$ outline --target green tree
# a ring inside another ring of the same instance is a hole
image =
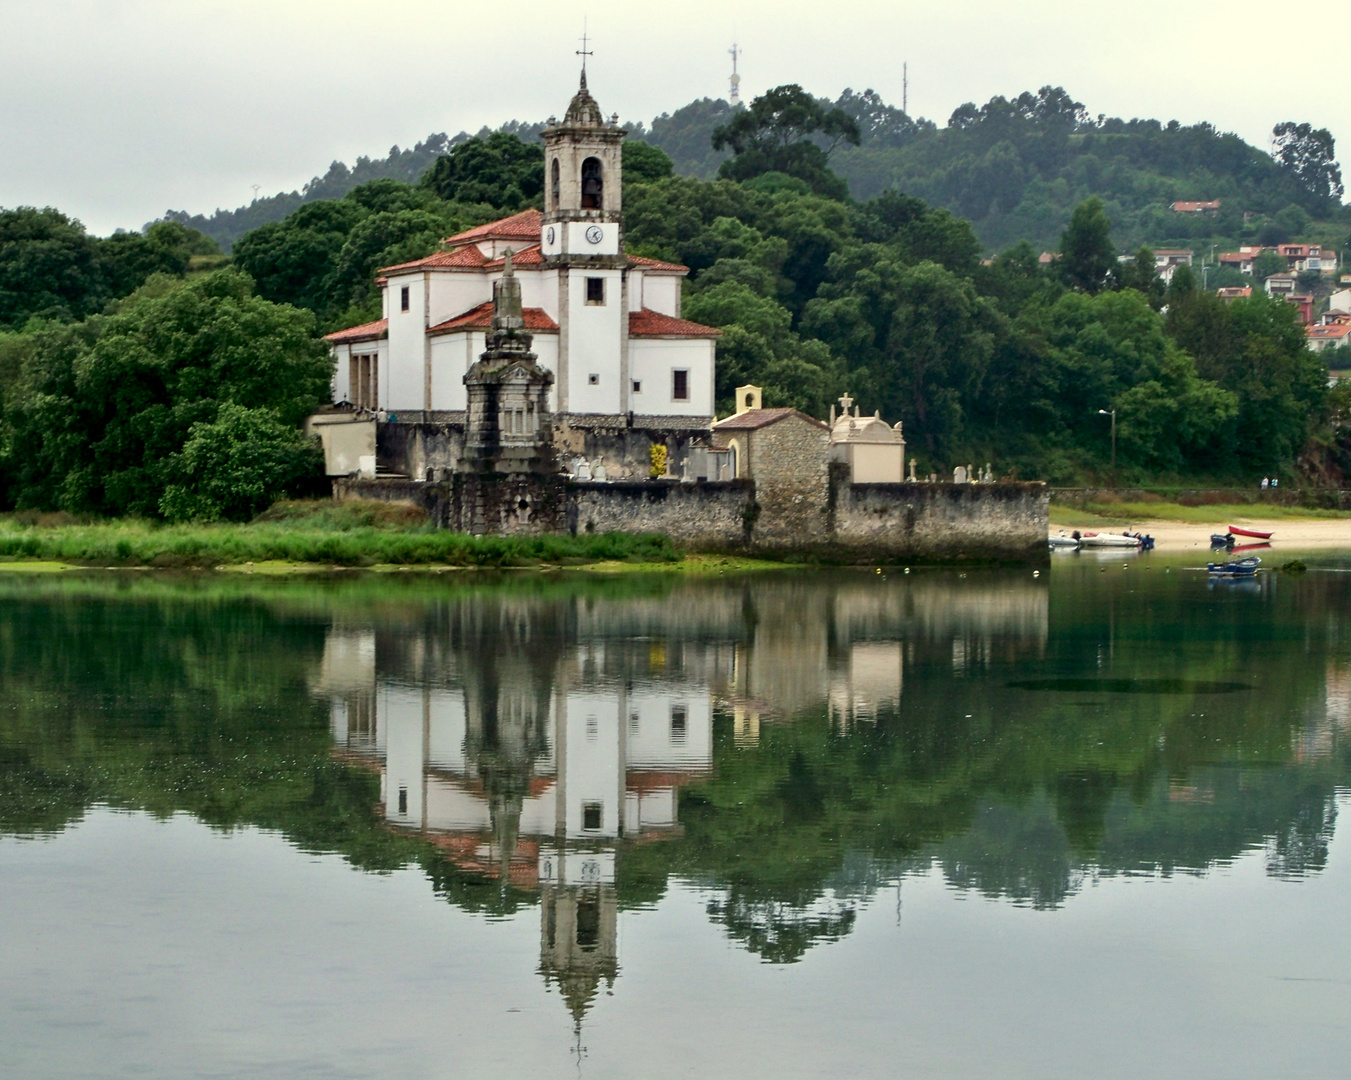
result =
[[[0,210],[0,327],[19,329],[32,317],[66,321],[79,319],[98,311],[111,296],[100,263],[97,241],[86,233],[81,223],[52,208],[22,207],[14,210]]]
[[[653,144],[635,140],[630,140],[624,143],[622,161],[622,179],[624,184],[649,183],[670,177],[674,174],[674,168],[671,158],[661,149]]]
[[[209,431],[226,403],[268,413],[282,429],[291,430],[328,395],[332,364],[310,313],[267,302],[253,294],[250,279],[233,269],[129,300],[116,315],[67,328],[52,328],[36,335],[4,408],[4,458],[15,502],[21,506],[115,515],[157,516],[167,486],[182,481],[185,446],[196,434],[201,445],[193,461],[206,461],[207,445],[219,445],[227,433]]]
[[[1110,286],[1116,273],[1117,259],[1111,239],[1111,224],[1105,212],[1102,201],[1095,196],[1077,205],[1061,238],[1059,268],[1065,282],[1069,287],[1078,291],[1094,294]]]
[[[1283,274],[1288,270],[1287,260],[1277,252],[1268,250],[1258,254],[1253,263],[1253,277],[1259,284],[1265,282],[1267,278],[1275,274]]]
[[[857,121],[842,109],[827,107],[793,83],[774,88],[753,100],[750,107],[734,114],[729,121],[713,130],[712,143],[715,150],[730,149],[735,155],[720,166],[719,175],[742,181],[776,171],[805,181],[818,194],[838,199],[847,196],[847,186],[829,170],[829,156],[841,142],[857,145],[862,141]]]
[[[1313,129],[1309,123],[1298,124],[1288,121],[1275,125],[1272,134],[1277,159],[1296,179],[1303,190],[1321,202],[1329,203],[1340,199],[1344,192],[1341,171],[1335,157],[1335,142],[1328,129]]]
[[[893,252],[877,245],[855,246],[831,258],[831,280],[807,306],[802,319],[802,331],[826,342],[834,353],[846,359],[850,389],[888,417],[902,419],[932,453],[950,452],[960,443],[969,404],[977,396],[998,335],[1003,332],[1004,321],[992,304],[977,295],[971,283],[931,261],[908,265]]]
[[[220,405],[214,420],[194,422],[181,452],[167,467],[172,477],[159,501],[159,513],[171,520],[247,520],[268,507],[276,498],[322,472],[322,451],[296,428],[282,423],[272,408],[250,408],[228,401]]]
[[[471,138],[459,144],[437,160],[419,182],[446,201],[487,204],[499,210],[516,210],[535,203],[541,197],[543,188],[543,150],[538,144],[526,142],[515,134],[499,131],[482,138]]]
[[[1293,306],[1259,294],[1229,304],[1210,294],[1198,292],[1172,301],[1166,322],[1167,332],[1195,359],[1199,375],[1234,393],[1239,404],[1231,441],[1226,448],[1233,471],[1250,476],[1292,468],[1296,458],[1327,412],[1326,365],[1307,349],[1305,336]]]

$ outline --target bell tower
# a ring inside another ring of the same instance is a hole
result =
[[[622,251],[622,142],[627,132],[618,126],[617,114],[607,122],[587,87],[586,73],[583,69],[579,88],[560,123],[551,117],[541,135],[545,145],[545,203],[542,224],[542,251],[545,256],[619,256]]]
[[[556,406],[558,413],[621,416],[633,410],[628,351],[628,276],[622,225],[622,144],[627,132],[619,126],[617,113],[607,121],[587,86],[586,69],[583,65],[579,88],[560,123],[551,117],[541,135],[545,150],[545,204],[541,225],[540,252],[548,266],[557,270],[559,323]]]

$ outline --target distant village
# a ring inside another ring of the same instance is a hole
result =
[[[1208,288],[1207,272],[1217,267],[1229,268],[1255,280],[1261,277],[1256,268],[1257,260],[1266,252],[1285,260],[1285,271],[1265,275],[1258,287],[1296,307],[1300,324],[1305,327],[1309,348],[1316,354],[1351,343],[1351,271],[1340,267],[1337,251],[1318,244],[1283,243],[1274,245],[1241,245],[1237,251],[1206,254],[1197,262],[1194,250],[1182,248],[1154,249],[1156,272],[1165,285],[1170,284],[1178,266],[1194,267],[1202,278],[1201,285]],[[1177,214],[1215,215],[1220,211],[1221,200],[1174,201],[1170,208]],[[1254,285],[1220,286],[1214,291],[1226,301],[1252,297]],[[1044,266],[1059,257],[1053,252],[1044,252],[1039,259]],[[1332,378],[1351,377],[1351,372],[1333,372]],[[1131,253],[1119,256],[1122,263],[1133,260]]]

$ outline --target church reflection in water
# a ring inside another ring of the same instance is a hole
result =
[[[404,621],[388,626],[333,626],[314,688],[328,699],[336,753],[380,772],[383,814],[390,827],[418,834],[462,870],[538,895],[541,924],[539,972],[579,1022],[601,985],[611,986],[617,974],[617,866],[629,845],[657,843],[681,833],[679,793],[713,769],[715,704],[729,715],[733,746],[755,745],[764,723],[823,707],[840,732],[899,707],[907,666],[918,662],[963,665],[1002,650],[1026,656],[1044,651],[1047,632],[1047,592],[1034,585],[965,591],[960,598],[944,588],[885,591],[856,581],[844,586],[692,591],[678,598],[619,600],[597,611],[585,597],[556,602],[495,596],[445,607],[417,632]]]

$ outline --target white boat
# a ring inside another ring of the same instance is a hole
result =
[[[1080,546],[1087,548],[1140,548],[1142,541],[1140,537],[1128,534],[1104,533],[1085,533],[1080,539]]]
[[[1077,550],[1080,545],[1080,540],[1063,532],[1056,536],[1049,536],[1048,541],[1049,547],[1053,550]]]

